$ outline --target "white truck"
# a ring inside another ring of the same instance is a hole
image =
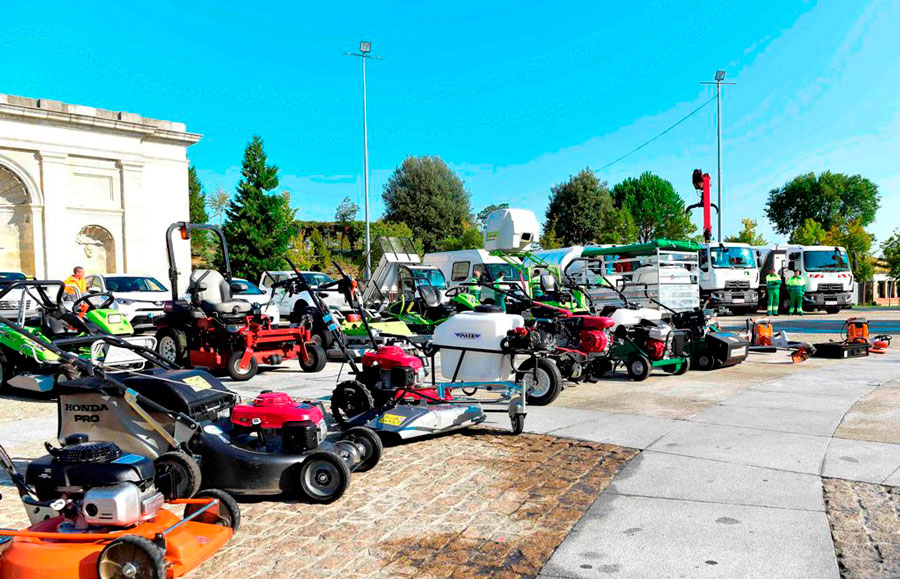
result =
[[[507,281],[518,280],[519,274],[516,266],[522,262],[516,257],[501,257],[494,255],[483,249],[468,249],[464,250],[431,253],[423,255],[423,264],[435,267],[440,270],[447,281],[448,289],[471,281],[476,271],[480,271],[482,281],[495,280],[502,274]]]
[[[699,276],[700,298],[703,303],[712,298],[717,306],[728,308],[733,314],[746,314],[755,312],[758,306],[760,277],[756,253],[750,245],[743,243],[722,242],[702,244],[699,252]]]
[[[773,269],[781,276],[783,285],[780,293],[781,311],[787,311],[789,306],[789,295],[785,284],[793,271],[800,271],[807,283],[803,301],[804,311],[824,310],[832,314],[852,306],[852,294],[854,286],[854,278],[846,249],[838,246],[807,246],[786,244],[760,249],[759,272],[762,279]],[[765,282],[760,286],[760,300],[765,302]]]

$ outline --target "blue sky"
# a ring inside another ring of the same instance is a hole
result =
[[[373,216],[381,215],[381,186],[406,155],[437,154],[461,174],[472,194],[474,210],[499,201],[533,209],[542,218],[550,187],[587,166],[597,169],[644,142],[707,100],[713,90],[698,83],[722,68],[738,86],[728,88],[723,103],[724,233],[737,231],[742,217],[756,218],[771,241],[777,238],[762,213],[767,192],[801,172],[831,170],[865,175],[878,184],[884,199],[872,231],[883,241],[900,219],[900,1],[811,3],[779,0],[737,3],[523,2],[469,3],[370,2],[366,4],[194,2],[117,3],[17,2],[5,7],[0,30],[0,92],[60,100],[184,122],[205,137],[188,151],[207,189],[235,188],[243,147],[254,132],[263,136],[269,157],[281,167],[282,186],[290,190],[300,219],[330,218],[345,195],[362,202],[361,74],[359,60],[341,55],[366,38],[383,60],[368,64],[370,168]],[[692,169],[716,170],[714,106],[709,106],[664,137],[599,174],[611,184],[648,169],[672,181],[689,204],[696,200],[690,181]]]

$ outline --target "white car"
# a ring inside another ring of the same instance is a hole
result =
[[[21,289],[15,289],[0,298],[0,315],[9,319],[16,321],[21,312],[24,318],[29,318],[39,313],[34,298],[26,296],[25,299],[24,310],[20,310],[22,298],[25,290]],[[17,271],[0,271],[0,294],[7,287],[17,282],[26,280],[27,278],[23,272]],[[55,293],[51,294],[55,297]]]
[[[292,295],[288,295],[284,288],[276,288],[272,300],[283,317],[289,318],[295,303],[302,300],[308,306],[312,306],[312,300],[307,291]],[[343,312],[352,312],[353,308],[336,288],[318,293],[329,309]],[[270,297],[272,293],[272,284],[296,276],[294,271],[273,271],[262,274],[259,287]],[[331,277],[324,273],[311,271],[302,271],[301,274],[312,289],[333,281]]]
[[[85,279],[88,292],[109,292],[116,298],[115,307],[122,312],[133,327],[136,332],[155,328],[154,323],[155,318],[163,316],[164,310],[164,302],[171,300],[171,295],[168,289],[154,277],[134,274],[108,274],[104,275],[88,275]]]
[[[272,325],[279,325],[281,318],[278,306],[273,303],[269,303],[269,295],[253,283],[241,278],[232,278],[231,284],[232,294],[234,298],[244,300],[260,307],[262,314],[269,316],[272,320]]]

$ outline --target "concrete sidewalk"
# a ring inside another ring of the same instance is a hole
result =
[[[822,494],[821,475],[888,484],[900,482],[900,445],[831,438],[854,402],[887,381],[900,377],[900,357],[893,351],[888,356],[849,361],[760,383],[682,421],[551,407],[530,414],[525,428],[540,432],[645,448],[599,497],[542,570],[541,577],[570,578],[612,575],[619,578],[720,577],[838,578],[839,574]]]

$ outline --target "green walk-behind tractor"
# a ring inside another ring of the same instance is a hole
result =
[[[80,372],[78,368],[62,359],[44,344],[67,338],[95,335],[114,335],[146,347],[155,347],[155,339],[148,336],[133,336],[132,327],[123,314],[112,308],[115,298],[107,293],[94,293],[72,297],[65,293],[65,283],[54,280],[23,280],[6,286],[0,293],[0,299],[11,293],[20,294],[16,324],[21,330],[0,322],[0,384],[12,388],[42,393],[51,392],[58,382],[78,377]],[[120,348],[111,348],[105,341],[83,341],[73,353],[111,369],[142,367],[143,360]],[[26,309],[26,302],[34,307]]]

